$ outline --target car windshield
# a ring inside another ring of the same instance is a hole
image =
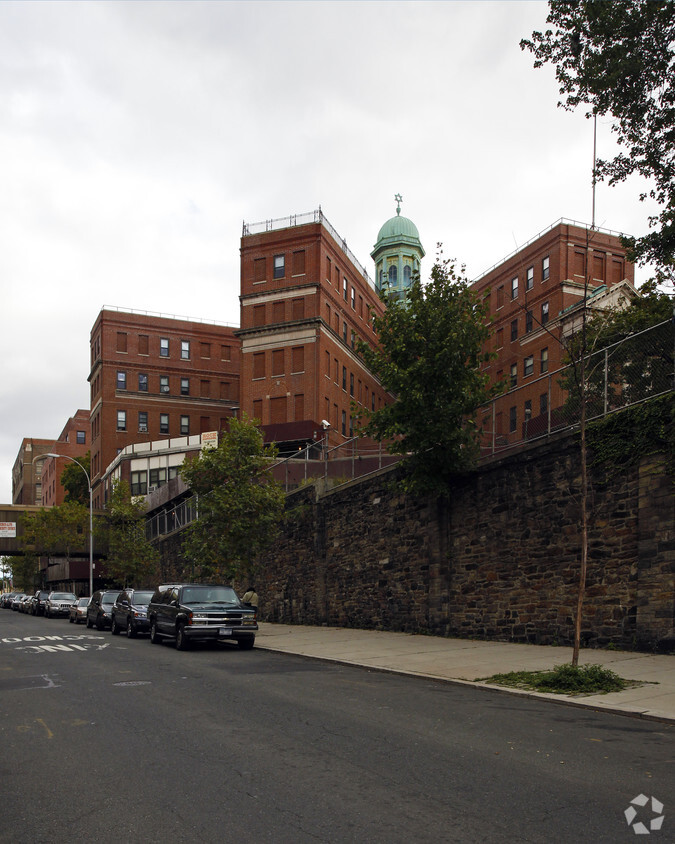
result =
[[[142,605],[147,606],[150,602],[153,595],[153,591],[138,591],[133,593],[132,600],[132,604],[137,605]]]
[[[114,604],[116,600],[120,593],[116,592],[114,593],[107,593],[102,596],[101,602],[104,604]]]
[[[70,600],[75,601],[76,597],[73,593],[60,592],[56,592],[51,594],[51,600]]]
[[[83,606],[87,606],[90,600],[89,597],[82,597],[77,601],[77,605],[81,607]]]
[[[239,602],[236,594],[231,587],[219,586],[193,586],[183,590],[182,598],[182,602],[188,604],[238,604]]]

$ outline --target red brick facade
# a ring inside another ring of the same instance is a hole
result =
[[[239,398],[240,344],[232,327],[124,311],[102,310],[91,331],[91,368],[89,378],[91,394],[90,422],[91,426],[92,479],[95,507],[103,506],[104,502],[100,481],[107,468],[121,450],[127,445],[181,437],[222,428],[230,417],[238,412]]]
[[[618,235],[560,221],[475,281],[472,289],[488,299],[492,320],[490,348],[497,356],[486,368],[493,384],[506,378],[510,390],[495,403],[494,432],[502,443],[522,439],[526,422],[536,430],[543,425],[550,409],[559,408],[565,401],[557,378],[548,378],[547,373],[554,372],[562,366],[564,353],[560,339],[583,303],[585,283],[588,282],[588,296],[601,300],[604,290],[621,284],[629,295],[634,295],[634,266],[627,258]]]
[[[79,409],[74,416],[69,419],[58,438],[49,451],[64,456],[56,458],[46,458],[43,464],[42,473],[42,506],[60,505],[64,502],[65,491],[60,482],[61,475],[65,467],[72,462],[68,457],[80,460],[85,456],[90,447],[90,415],[88,410]]]
[[[354,350],[357,336],[374,345],[376,341],[370,313],[382,313],[383,307],[371,281],[340,242],[319,211],[316,221],[298,225],[292,217],[286,226],[251,234],[248,226],[241,241],[241,329],[236,333],[242,342],[241,407],[246,414],[257,419],[281,441],[319,439],[323,434],[321,422],[329,421],[328,444],[337,445],[349,438],[356,429],[351,403],[369,408],[380,408],[387,397],[379,382],[367,371]]]

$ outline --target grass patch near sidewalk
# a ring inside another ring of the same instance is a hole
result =
[[[638,681],[625,680],[614,672],[599,665],[587,665],[574,667],[571,663],[561,665],[551,670],[510,672],[503,674],[497,674],[481,680],[483,682],[526,690],[548,693],[572,695],[601,694],[620,691],[641,685]]]

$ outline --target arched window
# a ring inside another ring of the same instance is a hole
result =
[[[411,282],[411,269],[410,265],[405,265],[403,269],[403,278],[404,286],[408,287]]]
[[[397,277],[397,269],[396,265],[389,266],[388,275],[388,281],[390,286],[395,286],[398,280]]]

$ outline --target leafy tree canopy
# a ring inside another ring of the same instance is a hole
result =
[[[25,513],[23,517],[24,529],[22,543],[28,552],[50,555],[60,553],[69,556],[72,551],[81,551],[87,547],[89,522],[89,508],[79,503],[71,502],[58,506],[44,508],[33,513]]]
[[[4,563],[6,569],[11,569],[13,585],[15,591],[22,591],[30,595],[37,587],[39,580],[37,568],[37,560],[35,556],[27,554],[23,556],[14,556],[6,557]]]
[[[273,541],[284,510],[285,496],[282,487],[272,478],[270,468],[277,451],[271,446],[265,446],[255,420],[230,420],[229,432],[221,432],[221,440],[217,448],[204,449],[197,458],[187,461],[181,469],[181,476],[198,496],[198,519],[188,528],[183,546],[184,552],[194,565],[196,577],[201,580],[212,579],[229,580],[235,577],[242,578],[253,573],[259,553]]]
[[[145,529],[145,503],[141,497],[131,497],[129,485],[126,481],[117,480],[113,482],[112,493],[106,505],[106,513],[103,519],[103,530],[106,536],[108,551],[106,561],[106,570],[119,586],[139,588],[154,585],[158,576],[159,553],[146,538]]]
[[[616,121],[612,127],[623,150],[612,159],[597,161],[597,176],[615,184],[636,173],[653,180],[653,187],[640,198],[652,197],[663,209],[649,220],[654,230],[644,237],[629,242],[633,258],[643,263],[653,262],[672,282],[675,256],[675,3],[660,0],[581,0],[550,0],[547,22],[556,28],[533,32],[531,40],[522,39],[520,47],[532,51],[537,69],[547,63],[555,65],[562,107],[571,110],[583,103],[591,106],[588,115],[612,115]]]
[[[481,373],[481,364],[490,358],[482,350],[489,333],[488,309],[471,290],[463,269],[457,272],[454,264],[439,257],[431,271],[430,281],[424,284],[416,277],[405,301],[389,300],[384,315],[373,318],[380,344],[375,348],[360,340],[358,348],[366,364],[395,398],[393,402],[373,412],[360,410],[365,422],[362,432],[380,441],[387,440],[389,452],[405,455],[404,462],[410,471],[403,485],[416,491],[444,492],[453,473],[469,467],[477,455],[478,445],[475,410],[494,394],[487,376]]]
[[[60,481],[65,490],[64,502],[78,502],[87,506],[89,505],[89,487],[87,477],[79,466],[75,463],[68,461],[65,466],[61,474]],[[90,450],[84,455],[76,458],[90,476]]]

